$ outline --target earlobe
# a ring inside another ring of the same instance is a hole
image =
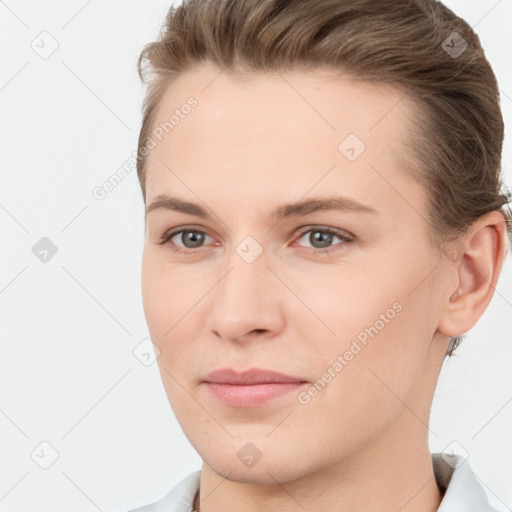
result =
[[[445,271],[457,273],[458,286],[456,290],[451,289],[447,290],[447,299],[443,307],[439,320],[438,331],[450,337],[460,336],[470,330],[478,321],[488,306],[494,294],[495,288],[503,265],[507,244],[506,220],[503,214],[497,210],[487,214],[476,221],[461,239],[466,251],[458,262],[445,262],[448,267]]]

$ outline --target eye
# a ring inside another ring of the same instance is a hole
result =
[[[314,253],[326,253],[338,250],[335,246],[332,245],[336,238],[340,240],[336,245],[344,245],[353,241],[354,237],[346,232],[332,228],[318,226],[302,231],[299,237],[294,243],[303,239],[310,243],[310,248],[315,249]],[[170,245],[173,250],[180,253],[198,252],[197,250],[203,248],[207,238],[213,239],[203,230],[192,227],[180,227],[182,228],[167,232],[162,236],[159,243],[162,245]]]
[[[345,232],[332,228],[318,226],[302,232],[297,240],[299,241],[304,239],[311,244],[310,247],[316,249],[315,253],[325,253],[337,250],[336,247],[332,248],[333,241],[337,238],[343,242],[341,245],[344,245],[353,241],[354,237]],[[335,245],[340,245],[339,243]]]
[[[205,231],[191,227],[187,229],[180,229],[165,233],[160,240],[160,245],[169,244],[175,251],[185,253],[199,248],[200,249],[205,241],[206,237],[211,238]],[[176,238],[175,242],[172,238]]]

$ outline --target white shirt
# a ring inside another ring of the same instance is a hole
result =
[[[498,512],[490,506],[483,488],[472,471],[468,462],[465,458],[459,455],[432,453],[432,460],[435,479],[444,496],[437,512]],[[135,509],[129,512],[194,512],[193,503],[199,489],[200,479],[200,470],[190,474],[181,481],[167,494],[157,502]]]

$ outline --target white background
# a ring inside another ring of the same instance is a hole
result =
[[[184,436],[168,404],[156,363],[146,367],[132,353],[148,334],[142,308],[140,282],[144,208],[135,169],[102,202],[92,197],[93,188],[105,182],[136,151],[143,91],[136,74],[136,60],[144,44],[155,39],[171,2],[167,1],[24,1],[0,0],[0,40],[2,55],[0,74],[0,131],[1,149],[0,228],[2,236],[0,271],[0,511],[124,511],[158,499],[189,473],[200,468],[200,459]],[[496,293],[487,311],[454,357],[445,364],[436,393],[431,420],[431,451],[441,451],[455,441],[455,452],[466,453],[492,504],[500,511],[512,509],[512,343],[512,258],[508,256]],[[512,0],[471,1],[451,0],[445,3],[476,28],[500,84],[507,133],[504,161],[507,185],[511,184],[512,83],[510,53],[512,46]],[[35,257],[31,248],[44,236],[57,246],[58,253],[45,264]],[[48,31],[45,48],[51,47],[52,37],[60,46],[45,60],[30,47],[42,31]],[[49,442],[59,457],[47,470],[37,465],[49,462],[53,450],[40,442]]]

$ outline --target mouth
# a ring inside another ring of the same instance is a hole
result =
[[[287,394],[303,386],[307,381],[302,378],[292,376],[277,372],[255,368],[247,371],[237,372],[232,369],[227,368],[211,372],[202,382],[210,391],[215,398],[225,404],[236,407],[252,407],[260,405],[280,396]]]

